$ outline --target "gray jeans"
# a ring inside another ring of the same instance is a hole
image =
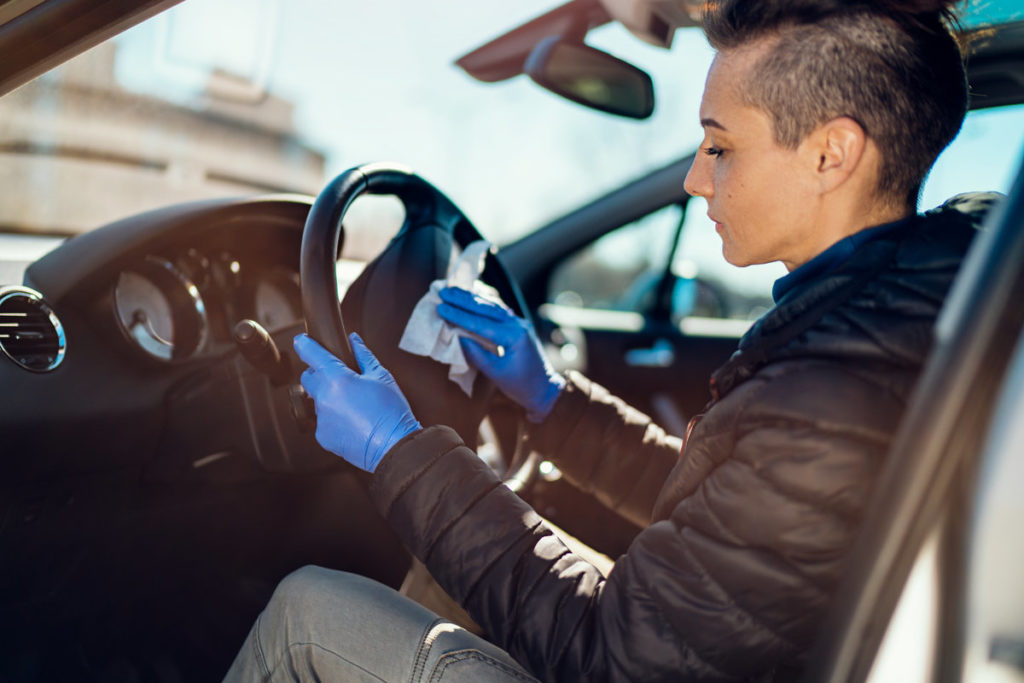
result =
[[[310,566],[292,573],[280,583],[270,601],[256,621],[224,681],[367,681],[452,683],[464,681],[509,683],[536,680],[522,669],[505,651],[440,617],[388,587],[361,576]]]

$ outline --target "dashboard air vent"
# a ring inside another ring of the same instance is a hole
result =
[[[50,307],[44,302],[41,294],[27,287],[0,287],[0,352],[25,369],[38,372],[45,372],[57,368],[64,358],[66,347],[63,327]]]

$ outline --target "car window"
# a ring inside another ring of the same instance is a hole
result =
[[[668,206],[610,232],[568,258],[554,271],[550,283],[547,301],[552,304],[590,309],[648,314],[653,310],[659,285],[666,272],[671,254],[671,318],[682,325],[693,319],[720,319],[748,322],[757,318],[771,306],[770,288],[775,279],[786,271],[779,263],[739,269],[727,263],[721,254],[721,243],[706,215],[706,205],[702,199],[691,199],[684,210],[678,205]],[[739,333],[747,326],[740,324],[735,327]],[[678,234],[678,246],[672,248]],[[679,236],[679,222],[684,223]]]
[[[924,210],[937,206],[955,194],[971,191],[993,191],[1007,193],[1021,163],[1021,152],[1024,147],[1024,105],[1013,105],[970,112],[958,136],[939,158],[928,177],[922,191],[919,207]]]
[[[567,259],[553,274],[548,301],[556,304],[601,309],[638,311],[642,310],[639,292],[644,282],[658,277],[658,271],[663,270],[665,256],[670,249],[675,227],[680,218],[680,207],[672,205],[628,224],[602,237]]]

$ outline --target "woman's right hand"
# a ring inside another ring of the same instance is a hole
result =
[[[490,351],[472,338],[461,336],[460,342],[468,361],[489,378],[508,396],[526,409],[528,419],[533,422],[541,422],[548,416],[566,380],[551,367],[545,356],[531,324],[513,313],[508,307],[457,287],[447,287],[439,291],[442,302],[438,307],[438,313],[444,320],[488,341],[497,348],[497,353]]]

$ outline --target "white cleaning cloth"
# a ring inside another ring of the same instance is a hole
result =
[[[436,310],[441,301],[438,291],[447,286],[457,286],[492,300],[501,301],[497,291],[480,281],[479,277],[484,268],[485,258],[492,245],[484,240],[478,240],[467,245],[460,257],[451,261],[446,278],[433,281],[425,294],[414,308],[399,344],[400,349],[416,355],[427,356],[449,366],[448,378],[459,386],[467,395],[471,395],[473,383],[477,372],[466,360],[458,339],[459,335],[470,336],[465,331],[457,330],[438,315]]]

